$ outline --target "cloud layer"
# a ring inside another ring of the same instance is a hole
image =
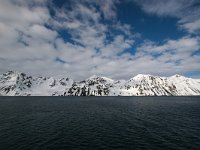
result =
[[[200,41],[198,33],[192,34],[200,29],[199,25],[198,14],[199,9],[193,7],[195,0],[191,0],[188,4],[185,0],[179,1],[158,1],[151,0],[152,3],[146,0],[138,1],[133,1],[140,5],[145,12],[162,16],[171,16],[180,18],[177,26],[188,31],[188,35],[176,40],[166,40],[161,44],[145,39],[141,46],[135,47],[135,41],[139,37],[135,34],[133,25],[125,24],[118,19],[117,12],[117,7],[123,1],[112,0],[94,1],[84,0],[70,1],[70,5],[64,5],[60,8],[56,7],[53,2],[45,0],[32,0],[31,2],[23,0],[8,0],[6,1],[0,0],[0,7],[0,73],[10,70],[17,70],[27,72],[34,75],[68,76],[74,79],[79,80],[86,78],[94,74],[98,75],[107,76],[116,79],[127,79],[138,73],[144,73],[167,76],[177,73],[183,74],[200,70],[200,55],[198,55],[200,47]],[[135,52],[134,54],[126,51],[131,48]],[[192,11],[186,15],[183,10]],[[171,11],[163,6],[172,8]]]

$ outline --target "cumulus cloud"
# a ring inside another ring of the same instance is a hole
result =
[[[1,0],[0,5],[0,73],[10,70],[17,70],[29,73],[35,75],[62,76],[67,76],[77,80],[86,78],[94,74],[98,75],[107,76],[116,79],[127,79],[138,73],[149,73],[157,75],[171,75],[177,73],[186,73],[190,71],[200,70],[199,55],[192,55],[200,49],[198,37],[186,36],[176,40],[169,40],[161,45],[151,41],[144,42],[141,46],[137,48],[136,54],[134,55],[126,51],[128,49],[134,49],[135,39],[138,37],[132,32],[133,26],[120,22],[117,18],[117,5],[121,2],[117,0],[90,1],[84,0],[71,1],[71,5],[65,6],[61,8],[55,7],[51,1],[43,0],[35,0],[31,1],[19,0]],[[198,25],[187,24],[187,28],[196,30]],[[60,33],[65,31],[67,34],[67,39],[64,39]],[[183,8],[180,5],[177,9]]]

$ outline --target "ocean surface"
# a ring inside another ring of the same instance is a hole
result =
[[[37,150],[82,149],[91,150],[100,149],[104,150],[108,149],[153,150],[200,150],[200,97],[0,97],[0,150]]]

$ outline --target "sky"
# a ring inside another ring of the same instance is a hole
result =
[[[200,79],[200,0],[101,0],[23,0],[0,0],[0,74],[10,70],[24,72],[31,75],[42,76],[69,77],[76,80],[80,80],[85,79],[93,75],[104,76],[115,79],[128,79],[138,74],[149,74],[161,76],[170,76],[177,74]]]

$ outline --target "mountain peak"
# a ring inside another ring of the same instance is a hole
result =
[[[182,78],[180,77],[186,78],[184,76],[177,74],[174,75],[170,77],[175,78]]]
[[[86,80],[90,79],[88,80],[99,79],[103,79],[109,81],[113,81],[113,80],[107,77],[100,76],[94,75],[93,75]]]
[[[94,75],[91,76],[87,79],[93,79],[100,78],[100,77],[94,74]]]
[[[153,75],[147,74],[139,74],[135,76],[134,75],[133,79],[138,79],[147,78]]]

